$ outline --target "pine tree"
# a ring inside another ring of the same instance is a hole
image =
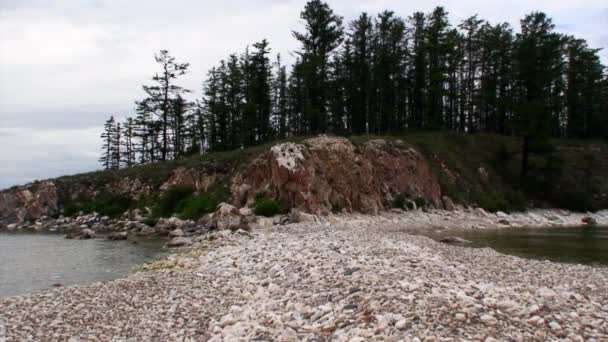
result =
[[[170,154],[170,136],[171,122],[175,122],[171,115],[172,99],[176,96],[190,91],[175,84],[175,81],[178,77],[187,74],[189,63],[177,63],[167,50],[161,50],[155,57],[156,62],[160,65],[162,70],[160,74],[156,74],[152,79],[155,85],[148,86],[144,85],[143,90],[147,93],[147,98],[142,101],[138,102],[138,105],[147,106],[147,111],[157,115],[160,119],[160,126],[162,135],[161,156],[161,160],[166,160]]]
[[[102,154],[99,160],[102,165],[104,169],[108,170],[113,168],[113,155],[115,148],[115,139],[116,125],[115,120],[113,115],[104,123],[104,130],[101,137],[103,143],[102,148]]]
[[[333,51],[341,44],[343,33],[342,18],[334,13],[327,4],[319,0],[310,0],[299,17],[304,21],[306,33],[293,32],[294,37],[302,44],[302,50],[298,53],[301,58],[301,70],[304,83],[304,114],[310,134],[326,131],[327,115],[328,71],[329,64]]]
[[[125,167],[131,167],[135,165],[136,161],[136,152],[134,146],[135,131],[136,127],[135,120],[129,116],[125,122],[123,126],[122,133],[122,154],[121,158],[123,162]]]

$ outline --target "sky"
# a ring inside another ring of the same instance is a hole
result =
[[[135,100],[143,98],[141,85],[146,84],[157,70],[153,56],[159,49],[167,49],[179,62],[190,62],[190,71],[179,84],[193,90],[192,98],[200,96],[203,80],[208,69],[231,53],[242,51],[248,45],[267,37],[274,53],[280,53],[288,59],[299,47],[290,32],[303,29],[299,14],[306,0],[173,0],[0,0],[0,188],[63,175],[99,169],[100,136],[103,123],[111,114],[121,118],[132,115]],[[587,39],[592,48],[608,48],[608,0],[511,0],[507,1],[479,0],[412,1],[394,0],[328,0],[329,5],[348,22],[357,17],[363,10],[373,15],[388,8],[404,18],[416,11],[430,12],[435,6],[444,6],[450,14],[452,25],[475,13],[492,23],[509,22],[517,29],[519,20],[531,11],[542,10],[552,17],[557,31]],[[601,51],[603,62],[608,65],[608,51]]]

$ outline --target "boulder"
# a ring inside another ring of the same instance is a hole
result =
[[[139,231],[136,233],[139,235],[152,235],[157,233],[157,231],[155,227],[151,227],[147,225],[143,224],[142,224]]]
[[[181,226],[185,223],[183,221],[176,217],[172,217],[170,218],[163,218],[159,219],[156,225],[159,228],[168,230],[172,230]]]
[[[509,221],[506,219],[501,219],[497,222],[499,222],[499,224],[509,226],[511,225],[510,221]]]
[[[182,229],[178,228],[169,233],[169,236],[172,237],[180,237],[184,236],[184,231]]]
[[[123,240],[127,240],[128,234],[128,232],[127,231],[123,231],[121,232],[116,232],[109,235],[108,238],[110,240],[116,241]]]
[[[192,239],[184,237],[176,237],[166,243],[166,246],[170,248],[180,247],[193,245],[193,243]]]
[[[446,196],[442,196],[442,200],[444,209],[448,211],[453,211],[455,210],[455,206],[453,202],[450,197]]]
[[[213,221],[216,228],[220,230],[228,229],[232,229],[240,225],[242,216],[237,208],[229,204],[225,203],[222,203],[218,205],[216,212],[213,215]]]
[[[82,230],[80,236],[77,238],[81,240],[91,239],[95,238],[96,233],[92,230],[87,228]]]

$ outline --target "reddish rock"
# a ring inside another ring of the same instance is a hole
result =
[[[342,210],[357,211],[374,214],[386,208],[397,194],[403,193],[412,198],[422,198],[434,206],[441,206],[441,190],[437,178],[432,172],[426,160],[418,151],[401,143],[389,143],[383,140],[372,140],[356,148],[348,139],[332,137],[321,136],[306,140],[301,144],[287,143],[275,146],[268,152],[256,159],[240,174],[233,179],[232,193],[236,204],[242,205],[252,202],[256,192],[264,191],[281,200],[288,206],[298,208],[308,212],[319,213]]]

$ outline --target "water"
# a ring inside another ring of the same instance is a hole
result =
[[[134,267],[159,256],[163,253],[162,246],[163,241],[156,239],[140,239],[136,245],[128,241],[109,241],[104,239],[84,240],[68,240],[61,235],[47,234],[0,233],[0,297],[29,293],[51,288],[55,283],[63,286],[76,285],[86,285],[97,281],[114,279],[128,274]]]
[[[608,265],[608,227],[578,227],[574,228],[510,228],[487,230],[447,230],[426,234],[424,234],[436,239],[447,236],[457,236],[472,242],[464,246],[477,247],[489,247],[499,252],[527,258],[593,265]]]

